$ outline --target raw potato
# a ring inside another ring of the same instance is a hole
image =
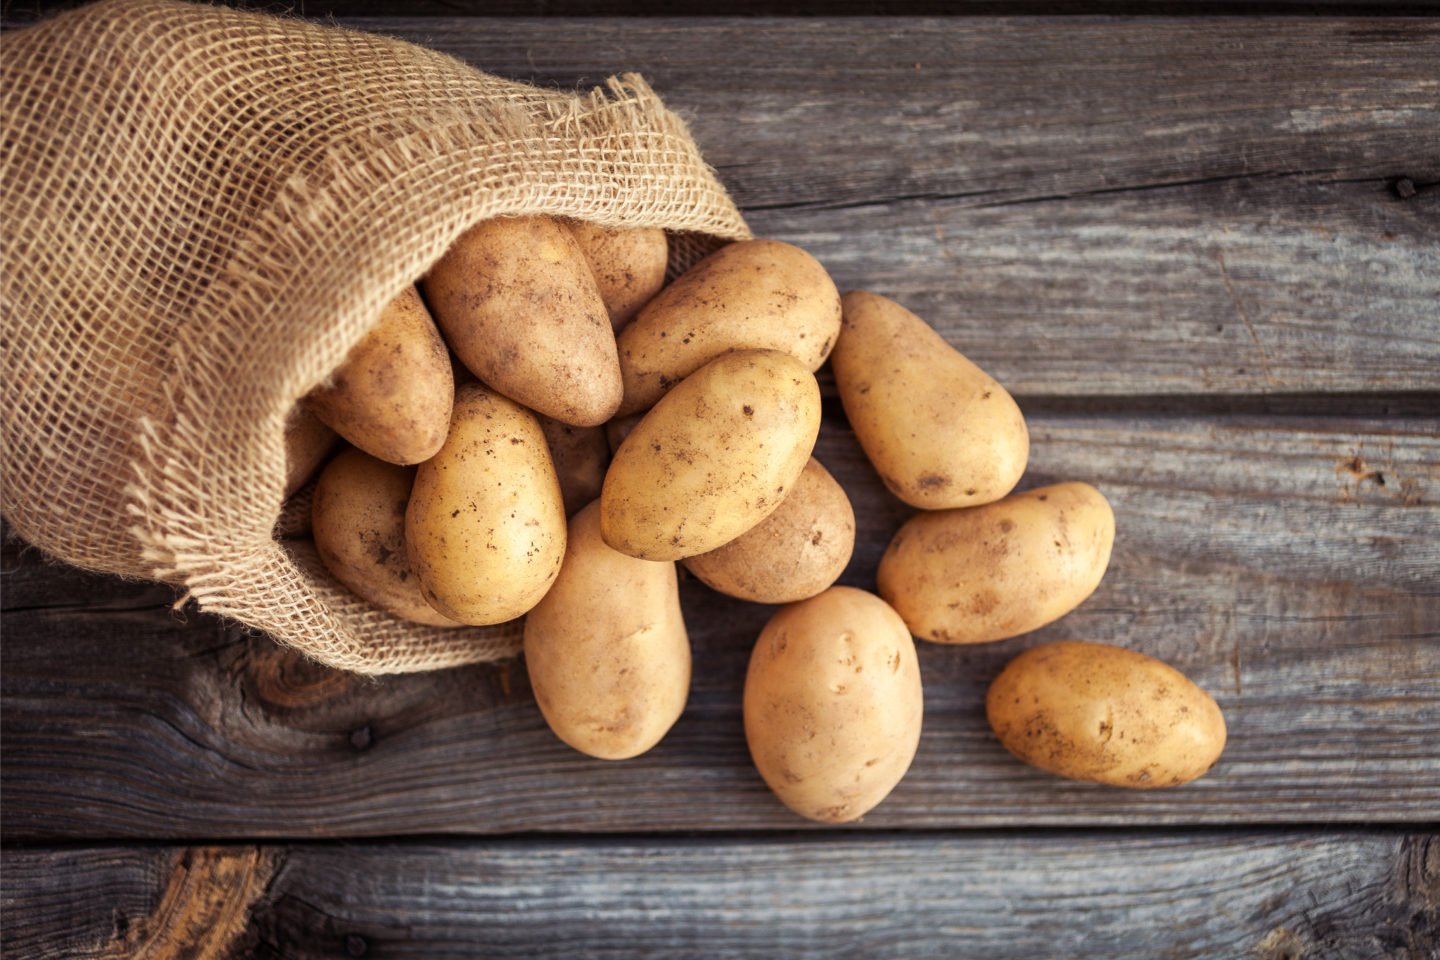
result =
[[[740,351],[720,357],[695,372],[657,404],[626,438],[615,455],[605,479],[601,500],[602,531],[607,544],[626,554],[648,560],[676,560],[713,550],[751,529],[777,509],[805,466],[817,438],[821,413],[819,387],[814,376],[790,355],[774,351]]]
[[[610,549],[600,536],[598,501],[582,509],[570,522],[568,542],[559,578],[544,599],[526,616],[524,632],[525,661],[536,699],[549,726],[560,739],[581,752],[603,759],[626,759],[653,748],[680,717],[687,699],[691,673],[691,652],[680,606],[675,565],[635,559]]]
[[[600,426],[614,414],[623,392],[613,330],[593,273],[573,234],[562,223],[547,217],[489,219],[462,235],[422,281],[439,324],[456,355],[485,384],[537,412],[576,426]]]
[[[854,511],[842,487],[819,462],[812,457],[779,507],[762,522],[726,545],[683,561],[685,568],[713,589],[739,599],[770,604],[788,603],[812,597],[834,584],[849,563],[854,547],[855,525]]]
[[[931,510],[972,506],[992,502],[1006,495],[1020,479],[1028,458],[1028,431],[1018,406],[1000,384],[954,349],[924,321],[887,298],[855,290],[843,296],[844,322],[831,362],[844,409],[862,447],[890,491],[911,506]]]
[[[662,228],[611,229],[581,221],[570,221],[568,225],[589,262],[610,318],[613,329],[617,332],[631,320],[637,311],[663,287],[668,263],[668,239]]]
[[[286,476],[283,493],[287,499],[305,485],[316,472],[339,440],[338,435],[301,405],[296,405],[287,419],[284,436],[286,455]]]
[[[352,444],[375,457],[396,464],[415,464],[432,457],[445,441],[455,389],[447,349],[416,289],[412,285],[386,307],[378,323],[350,352],[329,385],[314,389],[306,401],[314,414]]]
[[[312,530],[317,553],[332,575],[359,597],[402,618],[427,625],[447,627],[459,625],[432,608],[422,596],[417,578],[412,575],[405,545],[405,515],[416,468],[387,463],[351,447],[335,457],[322,472],[316,486],[312,507]]]
[[[599,427],[575,427],[548,417],[538,416],[562,491],[564,505],[567,516],[573,515],[600,495],[611,452],[605,428]]]
[[[1226,724],[1217,703],[1204,691],[1170,665],[1133,651],[1097,643],[1055,642],[1030,649],[1010,662],[988,689],[986,708],[990,724],[1005,748],[1025,762],[1064,777],[1134,788],[1168,787],[1186,783],[1206,773],[1220,757],[1226,742]]]
[[[877,575],[879,594],[895,607],[916,637],[943,643],[979,643],[1017,636],[1053,622],[1079,605],[1098,587],[1108,565],[1114,538],[1114,515],[1106,498],[1090,484],[1070,482],[1030,490],[982,507],[917,514],[900,527],[882,558]]]
[[[655,404],[669,389],[718,355],[738,349],[773,349],[791,354],[811,373],[823,365],[840,331],[840,302],[835,285],[820,263],[798,247],[772,240],[750,240],[727,245],[698,263],[645,305],[618,337],[625,393],[618,415],[640,412]]]
[[[540,601],[558,574],[566,543],[566,523],[561,492],[540,425],[530,411],[477,383],[458,389],[449,435],[441,450],[418,468],[406,516],[405,535],[409,559],[427,602],[446,616],[466,624],[485,625],[516,619]]]
[[[879,597],[851,587],[834,587],[811,599],[782,608],[765,626],[751,656],[744,691],[744,724],[751,755],[765,782],[790,809],[813,820],[834,823],[856,820],[880,803],[906,774],[916,752],[922,726],[923,696],[915,646],[901,619]]]

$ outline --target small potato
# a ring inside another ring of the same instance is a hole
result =
[[[713,589],[733,597],[754,602],[776,604],[793,602],[811,597],[831,586],[847,567],[854,547],[855,523],[854,511],[842,487],[818,461],[812,457],[777,509],[755,527],[722,547],[684,560],[685,568]]]
[[[351,351],[328,385],[315,389],[306,400],[311,411],[353,445],[384,461],[405,465],[419,463],[438,451],[448,431],[454,388],[448,352],[417,290],[412,285],[386,307],[378,323]]]
[[[709,361],[726,352],[743,349],[773,349],[791,354],[811,373],[823,365],[840,331],[839,291],[820,263],[798,247],[772,240],[750,240],[726,245],[695,265],[647,303],[618,337],[625,394],[617,415],[641,412],[656,403],[669,389]]]
[[[751,656],[744,691],[744,723],[751,756],[764,781],[788,808],[812,820],[834,823],[856,820],[880,803],[905,775],[916,753],[922,725],[923,693],[914,643],[900,618],[879,597],[851,587],[834,587],[813,598],[784,607],[765,625]]]
[[[287,499],[305,485],[315,474],[335,446],[339,439],[337,434],[301,405],[297,405],[288,416],[285,427],[284,440],[286,455],[286,476],[283,494]]]
[[[820,394],[816,378],[790,355],[774,351],[743,351],[724,355],[696,371],[654,407],[623,441],[606,475],[600,500],[603,537],[610,546],[631,556],[652,560],[675,560],[716,549],[757,525],[778,507],[803,470],[816,441],[820,420]]]
[[[609,315],[613,329],[617,332],[631,320],[636,312],[663,288],[668,262],[668,242],[665,230],[658,228],[612,229],[581,221],[570,221],[568,225],[591,267]]]
[[[1114,539],[1114,515],[1106,498],[1090,484],[1070,482],[1029,490],[988,505],[967,509],[920,513],[901,526],[882,557],[877,576],[879,594],[895,607],[916,637],[942,643],[969,644],[1003,639],[1026,633],[1058,619],[1083,602],[1098,586],[1107,568]]]
[[[1028,431],[1018,406],[1001,385],[953,348],[924,321],[887,298],[856,290],[843,296],[844,324],[831,360],[837,387],[848,418],[863,449],[890,491],[911,506],[929,510],[976,506],[1004,497],[1019,481],[1028,459]]]
[[[452,620],[482,626],[516,619],[537,604],[557,577],[565,548],[566,524],[561,491],[538,421],[530,411],[477,383],[464,385],[457,392],[449,435],[442,449],[418,468],[406,515],[405,538],[410,564],[430,605]]]
[[[593,273],[573,234],[561,223],[548,217],[496,218],[479,224],[462,235],[423,280],[423,287],[448,342],[465,366],[491,388],[542,414],[575,426],[597,426],[612,417],[623,393],[613,329]]]
[[[683,712],[690,684],[691,653],[681,610],[674,564],[639,560],[611,550],[600,536],[599,503],[594,501],[571,519],[564,562],[556,583],[526,618],[524,629],[525,661],[536,699],[549,726],[561,740],[585,754],[603,759],[626,759],[643,753],[658,743]]]
[[[561,488],[567,516],[572,515],[589,503],[599,497],[611,454],[605,429],[601,427],[576,427],[548,417],[538,416]]]
[[[418,581],[411,573],[405,542],[405,516],[416,468],[390,464],[353,448],[338,454],[323,470],[317,483],[312,505],[312,531],[317,552],[329,572],[357,596],[404,619],[428,625],[446,627],[459,625],[432,608],[422,596]]]
[[[1224,717],[1213,699],[1180,672],[1158,660],[1130,650],[1096,643],[1054,642],[1027,650],[1009,663],[988,689],[986,708],[990,725],[1004,746],[1024,762],[1067,778],[1138,788],[1174,787],[1202,776],[1217,762],[1225,746],[1227,733]]]

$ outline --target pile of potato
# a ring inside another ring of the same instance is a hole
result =
[[[882,801],[908,770],[920,739],[924,696],[913,637],[939,643],[977,643],[1016,637],[1059,619],[1096,590],[1111,557],[1115,517],[1102,493],[1085,483],[1063,483],[1012,494],[1028,462],[1029,436],[1019,408],[1003,387],[902,306],[869,292],[840,294],[820,263],[798,247],[764,239],[726,245],[665,287],[667,244],[663,230],[613,231],[534,216],[486,221],[463,235],[414,290],[402,294],[291,424],[289,490],[298,489],[326,458],[330,427],[352,445],[323,466],[313,493],[312,530],[319,554],[335,577],[358,595],[402,618],[437,626],[502,623],[525,615],[524,652],[537,703],[556,736],[591,757],[631,758],[654,746],[682,714],[690,683],[691,655],[677,588],[676,561],[714,590],[749,601],[782,605],[757,638],[744,687],[744,725],[754,763],[770,788],[797,814],[827,823],[854,820]],[[1139,788],[1181,784],[1206,772],[1224,749],[1225,723],[1213,699],[1172,668],[1135,652],[1098,644],[1046,643],[1016,657],[990,687],[986,713],[1001,743],[1024,761],[1065,776]],[[878,568],[878,594],[834,585],[852,557],[856,519],[844,490],[812,455],[822,418],[816,370],[829,358],[849,423],[888,489],[920,511],[897,531]]]

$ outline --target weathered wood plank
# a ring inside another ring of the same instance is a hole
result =
[[[1440,935],[1440,837],[1366,831],[1339,833],[1074,835],[959,835],[751,840],[479,843],[7,851],[4,856],[2,944],[8,955],[86,957],[125,955],[180,956],[332,957],[336,956],[485,957],[989,957],[1220,958],[1429,958]]]
[[[1097,593],[1073,615],[1028,637],[970,649],[921,644],[927,724],[914,768],[890,799],[865,820],[864,828],[1116,824],[1424,821],[1440,810],[1440,582],[1440,420],[1063,416],[1032,417],[1033,455],[1027,486],[1067,478],[1094,481],[1114,502],[1119,530],[1111,570]],[[772,799],[750,765],[739,716],[749,648],[771,609],[727,600],[690,581],[682,591],[696,659],[690,704],[671,735],[649,755],[620,764],[584,759],[552,738],[533,703],[522,664],[506,664],[371,681],[329,671],[201,615],[184,626],[168,610],[174,593],[11,559],[5,573],[0,823],[9,839],[129,837],[188,838],[343,836],[454,832],[788,829],[806,826]],[[1100,638],[1172,661],[1217,697],[1230,723],[1230,747],[1211,775],[1178,791],[1126,792],[1060,780],[1017,763],[993,740],[983,715],[984,689],[1009,658],[1035,641]],[[858,549],[844,581],[868,587],[885,542],[909,512],[885,492],[848,432],[830,418],[818,454],[847,488],[858,511]]]

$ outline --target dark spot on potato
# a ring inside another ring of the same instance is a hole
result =
[[[819,545],[823,539],[823,532],[817,529],[813,534],[810,541],[812,545]]]
[[[986,400],[990,399],[992,395],[992,391],[986,390],[982,396],[982,400]]]
[[[452,519],[458,517],[461,510],[457,509],[452,511],[451,515]]]
[[[1048,494],[1042,494],[1037,497],[1039,501],[1043,502],[1048,500]]]
[[[747,404],[742,407],[743,412],[745,416],[750,417],[754,415],[754,410],[752,406]]]
[[[918,485],[923,489],[936,489],[948,486],[951,482],[949,478],[936,474],[928,474],[919,478]]]
[[[1014,522],[1008,518],[1000,520],[999,528],[1001,533],[1008,533],[1014,529]]]
[[[511,445],[518,445],[526,443],[523,439],[517,437],[509,437]]]
[[[978,492],[976,488],[971,487],[966,489],[965,494],[968,496],[974,496]]]

